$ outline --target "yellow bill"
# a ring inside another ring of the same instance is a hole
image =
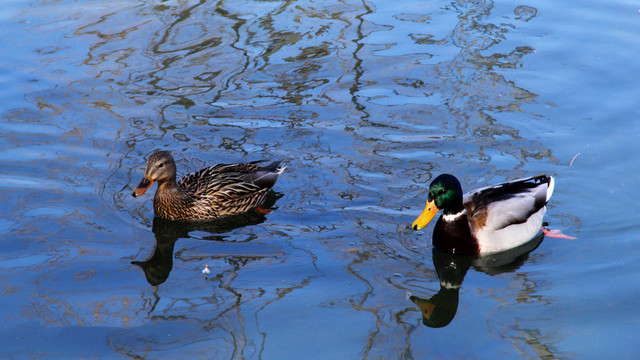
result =
[[[434,200],[427,202],[425,208],[418,218],[413,222],[411,226],[413,230],[420,230],[426,226],[434,217],[439,210],[436,206]]]

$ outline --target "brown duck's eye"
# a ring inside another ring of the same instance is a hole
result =
[[[158,168],[162,168],[164,165],[164,163],[160,163],[158,166]]]

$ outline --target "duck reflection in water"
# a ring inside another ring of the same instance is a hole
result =
[[[440,283],[440,290],[428,300],[415,296],[410,296],[410,300],[418,306],[422,312],[423,324],[429,327],[436,328],[447,326],[455,317],[459,301],[459,292],[466,273],[472,265],[477,270],[492,275],[516,271],[528,258],[530,253],[542,242],[545,235],[541,234],[530,241],[515,248],[505,251],[488,255],[456,255],[444,252],[435,248],[432,250],[433,256],[433,261]]]
[[[176,241],[180,238],[190,238],[189,233],[193,231],[200,231],[207,232],[213,235],[205,237],[206,240],[223,241],[225,237],[220,235],[241,227],[260,224],[266,220],[266,215],[276,208],[275,203],[283,194],[270,190],[258,211],[250,211],[242,214],[226,216],[210,220],[191,221],[185,220],[167,220],[156,216],[153,220],[152,230],[155,236],[156,244],[153,254],[147,259],[143,261],[132,261],[133,264],[141,267],[149,284],[156,286],[165,282],[168,278],[173,266],[173,254]]]

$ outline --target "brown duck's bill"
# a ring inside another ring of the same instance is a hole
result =
[[[134,197],[140,196],[140,195],[144,194],[147,189],[153,184],[153,180],[150,180],[146,178],[143,178],[143,179],[135,189],[133,190],[132,195]]]
[[[427,202],[425,208],[418,218],[413,222],[411,226],[413,230],[420,230],[426,226],[433,218],[439,210],[436,206],[434,200]]]

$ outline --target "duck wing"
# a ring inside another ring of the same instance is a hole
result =
[[[263,189],[269,189],[274,185],[280,173],[284,170],[285,166],[279,166],[280,161],[273,162],[265,166],[259,165],[265,160],[259,160],[246,163],[224,164],[217,164],[186,175],[179,181],[178,185],[198,195],[212,194],[222,190],[230,186],[239,188],[243,191],[254,192]]]
[[[552,176],[540,175],[477,189],[463,196],[463,202],[470,220],[471,229],[499,230],[514,224],[523,224],[533,215],[545,206],[553,191],[554,183]]]
[[[253,170],[249,171],[244,174],[243,178],[245,182],[252,183],[264,189],[268,189],[272,188],[275,184],[279,176],[284,170],[286,166],[280,165],[280,161],[275,161],[263,167]]]

